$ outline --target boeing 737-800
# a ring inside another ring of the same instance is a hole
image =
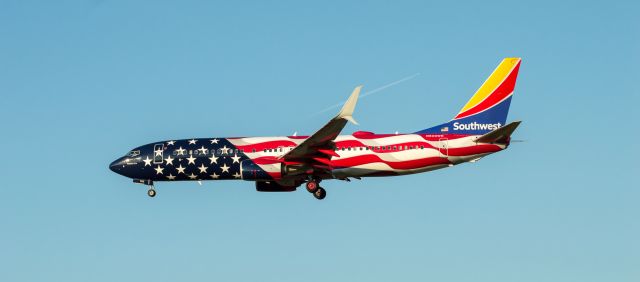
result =
[[[337,115],[315,133],[309,136],[206,138],[160,141],[137,147],[110,164],[111,170],[149,187],[148,196],[155,197],[154,183],[164,181],[238,180],[253,181],[258,192],[290,192],[305,184],[306,190],[320,200],[325,198],[326,190],[318,185],[323,181],[333,179],[349,181],[354,178],[392,176],[420,173],[448,167],[467,162],[474,162],[490,154],[504,150],[509,146],[512,133],[520,125],[519,121],[505,124],[521,62],[521,58],[505,58],[452,120],[436,126],[406,134],[381,134],[365,131],[358,131],[350,135],[339,135],[347,122],[357,124],[352,116],[362,87],[356,87]]]

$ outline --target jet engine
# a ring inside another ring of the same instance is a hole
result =
[[[291,192],[296,190],[296,188],[300,185],[294,186],[289,186],[281,185],[274,181],[258,181],[260,182],[256,182],[256,190],[260,192]]]

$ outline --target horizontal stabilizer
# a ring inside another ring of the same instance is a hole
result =
[[[522,121],[516,121],[508,124],[483,135],[476,140],[476,142],[481,143],[492,143],[505,144],[509,142],[510,137]]]

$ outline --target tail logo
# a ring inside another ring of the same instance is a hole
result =
[[[464,124],[464,123],[455,122],[454,124],[453,122],[453,130],[457,131],[464,130],[489,130],[491,131],[499,128],[503,125],[501,123],[487,124],[483,124],[475,122],[469,123]]]
[[[472,98],[465,105],[456,116],[453,120],[456,120],[476,115],[486,111],[492,108],[510,98],[513,92],[521,60],[518,58],[505,58],[500,64],[483,84],[476,92]]]
[[[458,134],[474,134],[472,135],[484,134],[490,131],[495,130],[506,124],[506,121],[518,74],[519,69],[521,62],[521,58],[505,58],[452,120],[440,125],[419,131],[416,133],[439,133],[452,132]]]

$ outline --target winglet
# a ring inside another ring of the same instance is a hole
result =
[[[337,118],[342,118],[351,122],[356,125],[358,125],[358,124],[352,116],[362,87],[362,85],[356,87],[353,91],[351,95],[348,99],[344,104],[342,108],[336,117]]]

